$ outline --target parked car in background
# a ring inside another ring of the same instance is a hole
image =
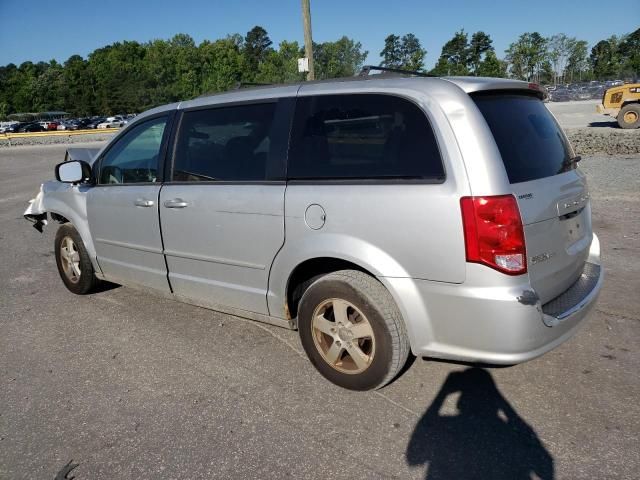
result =
[[[106,121],[106,117],[92,117],[85,127],[88,129],[96,129],[98,125]]]
[[[78,130],[88,129],[93,121],[91,119],[87,118],[81,118],[83,119],[78,119],[76,124]]]
[[[11,132],[13,127],[19,123],[17,122],[0,122],[0,133],[4,133]]]
[[[46,182],[24,215],[41,227],[48,214],[61,223],[53,245],[62,283],[74,294],[87,294],[102,280],[131,285],[216,310],[299,330],[301,344],[318,372],[337,385],[356,390],[380,388],[400,374],[409,355],[494,364],[515,364],[540,356],[575,335],[595,303],[603,281],[599,242],[592,229],[590,199],[586,178],[564,133],[543,103],[539,86],[522,81],[472,77],[436,78],[374,75],[370,77],[235,91],[159,107],[138,116],[103,149],[68,149],[67,160],[55,168],[56,181]],[[69,310],[75,308],[73,298],[60,298]],[[539,363],[540,375],[545,376],[545,362]]]
[[[28,124],[28,122],[17,122],[5,128],[5,133],[18,133],[20,129],[24,126]]]
[[[574,100],[586,100],[591,99],[591,94],[588,89],[587,87],[579,87],[581,88],[574,89],[572,92],[571,99]]]
[[[551,101],[556,102],[561,102],[568,101],[572,99],[572,94],[569,90],[564,87],[557,87],[556,89],[549,93],[549,97]]]
[[[97,129],[119,128],[125,125],[125,121],[122,117],[116,116],[114,117],[109,117],[103,122],[97,125]]]
[[[77,124],[72,120],[67,120],[69,121],[64,121],[59,124],[57,128],[59,130],[77,130],[78,128]]]
[[[18,131],[19,131],[19,133],[40,132],[45,131],[47,130],[41,125],[37,122],[30,122],[32,123],[27,123],[20,127]]]

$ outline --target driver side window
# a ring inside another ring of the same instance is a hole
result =
[[[120,139],[107,151],[106,155],[102,158],[99,177],[99,184],[120,184],[153,183],[157,182],[159,155],[167,119],[166,117],[160,117],[145,122],[135,127]]]

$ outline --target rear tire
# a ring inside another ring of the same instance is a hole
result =
[[[626,105],[622,107],[617,117],[617,121],[620,127],[624,129],[631,129],[640,128],[640,104],[636,103],[632,103]]]
[[[406,363],[409,352],[409,344],[405,326],[400,313],[391,295],[379,281],[363,272],[352,270],[342,270],[320,277],[305,290],[298,308],[298,326],[302,344],[311,362],[322,375],[333,383],[346,389],[363,391],[380,388],[394,379]]]
[[[99,281],[95,275],[95,272],[88,253],[78,232],[73,225],[66,223],[57,230],[54,246],[57,267],[61,278],[68,290],[75,294],[82,295],[89,293],[98,285]]]

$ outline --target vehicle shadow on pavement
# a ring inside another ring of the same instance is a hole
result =
[[[95,293],[93,294],[105,292],[122,287],[120,285],[103,280],[102,280],[95,286],[91,293]]]
[[[620,128],[617,122],[615,121],[598,121],[596,122],[591,122],[589,123],[589,127],[609,127],[618,129]]]
[[[499,391],[490,373],[483,369],[476,367],[449,374],[437,395],[416,426],[407,447],[406,456],[407,463],[412,466],[428,465],[426,480],[455,479],[474,479],[513,480],[537,478],[545,480],[554,478],[554,459],[540,441],[532,427],[523,420]],[[447,397],[459,395],[456,403]],[[442,410],[454,410],[448,414]]]

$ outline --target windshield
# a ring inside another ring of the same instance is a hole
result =
[[[541,100],[534,96],[498,93],[473,95],[473,99],[483,115],[493,135],[502,157],[510,183],[519,183],[556,175],[575,168],[575,164],[572,160],[573,152],[556,121]]]

